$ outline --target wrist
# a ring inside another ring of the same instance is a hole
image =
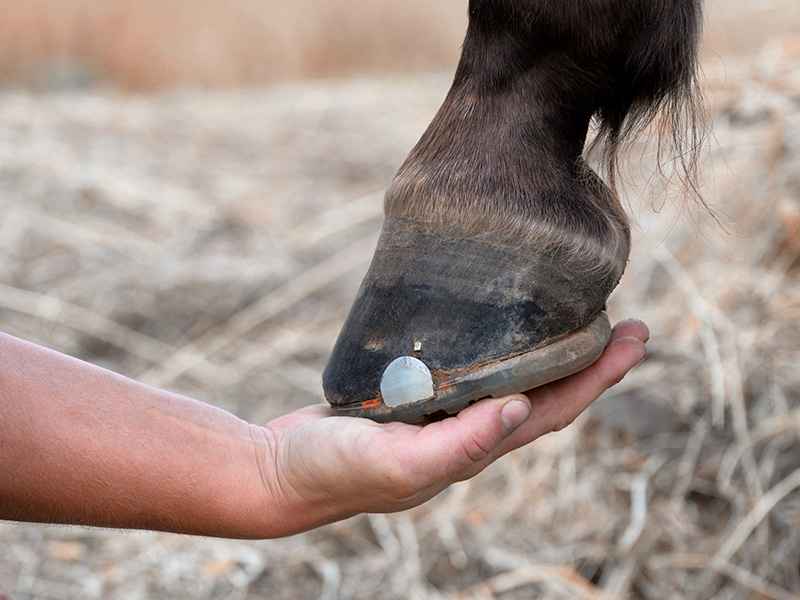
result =
[[[258,483],[262,518],[259,522],[262,529],[261,537],[268,538],[292,536],[334,522],[351,517],[359,511],[343,506],[341,499],[330,493],[330,482],[326,483],[326,477],[320,473],[315,477],[302,477],[296,470],[302,466],[309,467],[300,455],[309,448],[304,446],[293,453],[291,441],[286,433],[267,426],[250,425],[250,436],[253,450],[255,474],[252,481]]]
[[[176,487],[182,497],[171,498],[165,491],[153,490],[153,523],[145,523],[145,528],[224,538],[259,539],[277,536],[266,527],[271,512],[265,506],[256,464],[256,457],[248,423],[220,411],[225,418],[216,420],[211,428],[214,433],[194,446],[183,445],[187,455],[184,460],[192,465],[184,481]],[[166,470],[173,474],[177,472],[173,465]]]

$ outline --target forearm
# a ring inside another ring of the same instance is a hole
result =
[[[0,334],[0,519],[160,530],[228,537],[269,537],[292,533],[283,522],[285,508],[271,501],[261,481],[258,453],[269,453],[250,425],[231,414],[193,400],[151,388],[61,354]]]

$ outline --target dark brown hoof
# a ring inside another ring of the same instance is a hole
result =
[[[608,343],[612,331],[606,313],[601,313],[590,325],[536,350],[504,358],[449,374],[437,384],[432,373],[422,361],[414,357],[401,357],[392,362],[384,372],[381,383],[381,394],[374,399],[351,405],[335,406],[336,413],[342,416],[365,417],[381,422],[398,421],[413,423],[425,421],[428,417],[442,413],[454,415],[474,402],[488,397],[497,398],[534,389],[577,373],[592,365],[601,355]]]
[[[476,400],[526,391],[577,372],[593,363],[605,348],[610,332],[604,304],[618,280],[618,274],[570,270],[563,255],[537,253],[530,247],[499,244],[483,235],[445,236],[426,225],[391,217],[385,224],[375,256],[322,378],[326,397],[338,414],[367,417],[380,421],[418,422],[436,413],[455,413]]]

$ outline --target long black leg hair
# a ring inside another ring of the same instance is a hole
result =
[[[617,175],[619,150],[655,123],[659,139],[659,160],[664,159],[671,149],[684,183],[693,190],[697,190],[697,158],[704,136],[704,117],[702,97],[698,84],[698,51],[703,25],[703,0],[470,0],[470,17],[476,27],[493,32],[502,31],[509,41],[528,46],[529,55],[535,60],[551,55],[558,55],[563,65],[564,89],[579,80],[597,99],[592,109],[598,128],[598,133],[589,151],[602,151],[612,189]]]
[[[698,49],[702,28],[702,0],[640,0],[630,5],[647,4],[645,11],[649,14],[633,43],[619,59],[613,62],[610,75],[611,91],[596,112],[599,129],[592,148],[603,151],[610,185],[615,188],[619,150],[651,125],[657,126],[659,167],[665,159],[674,161],[683,185],[702,202],[697,183],[699,154],[705,135],[705,121],[702,95],[698,82]]]

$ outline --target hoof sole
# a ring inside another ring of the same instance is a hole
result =
[[[496,360],[454,373],[448,373],[446,379],[435,387],[433,398],[398,406],[387,406],[381,397],[352,405],[334,407],[335,413],[340,416],[365,417],[380,422],[400,421],[410,423],[419,423],[440,415],[454,415],[476,401],[491,397],[496,398],[527,391],[567,377],[583,370],[592,365],[600,356],[606,347],[611,336],[611,328],[607,315],[603,312],[588,326],[564,336],[547,345],[528,352]]]

